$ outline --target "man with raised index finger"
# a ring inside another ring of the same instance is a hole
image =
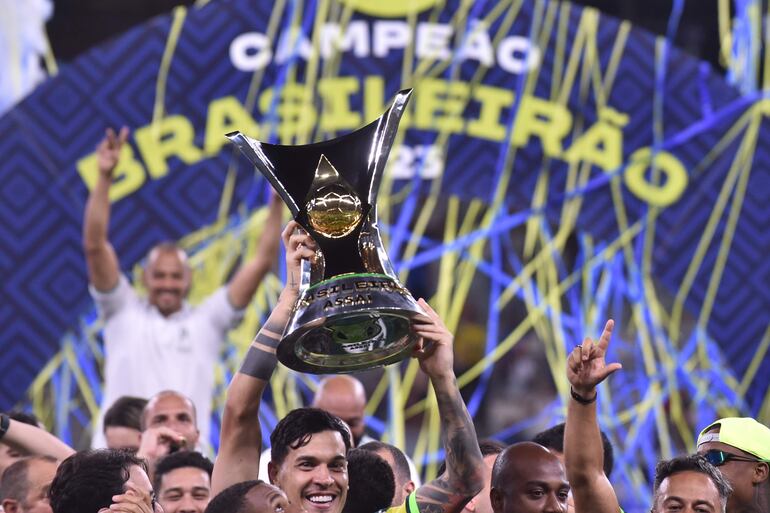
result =
[[[603,469],[603,445],[597,420],[596,403],[598,397],[597,386],[609,376],[623,367],[618,363],[606,363],[606,356],[614,325],[614,321],[608,320],[598,341],[587,338],[570,353],[567,363],[567,377],[571,387],[565,432],[564,453],[568,479],[571,486],[576,513],[618,513],[620,509],[616,494]],[[696,511],[704,513],[724,513],[731,488],[719,471],[701,455],[678,457],[657,463],[653,501],[650,513],[659,513],[675,511]]]

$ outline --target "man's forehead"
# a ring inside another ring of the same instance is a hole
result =
[[[522,480],[534,482],[561,483],[567,484],[566,474],[562,465],[558,460],[544,461],[543,460],[531,462],[528,466],[526,463],[520,466],[519,474]]]
[[[698,453],[703,454],[711,450],[717,450],[732,454],[753,458],[756,458],[756,456],[743,450],[723,442],[713,441],[708,441],[698,445],[697,450]]]
[[[163,411],[178,410],[192,412],[192,405],[189,399],[177,394],[167,394],[154,398],[147,406],[147,411],[153,414]]]
[[[701,472],[689,471],[677,472],[665,478],[660,485],[660,491],[661,499],[664,500],[671,495],[688,501],[703,500],[715,505],[720,499],[718,489],[709,476]]]
[[[741,454],[749,454],[735,447],[725,443],[717,441],[708,441],[698,445],[698,453],[704,453],[710,450],[719,450],[732,453]]]
[[[309,435],[308,442],[296,448],[289,447],[289,455],[296,458],[303,457],[334,458],[340,456],[344,457],[346,453],[346,448],[341,434],[338,431],[329,430]]]
[[[564,479],[558,476],[541,476],[523,482],[523,486],[527,488],[534,487],[541,487],[554,490],[565,489],[569,489],[569,483]]]
[[[210,479],[208,473],[203,469],[196,467],[180,467],[172,470],[164,474],[161,478],[160,484],[162,489],[174,487],[191,487],[202,486],[208,488],[210,487]]]
[[[536,458],[529,460],[525,459],[514,462],[510,467],[510,476],[514,479],[520,482],[532,482],[567,483],[565,470],[560,461],[554,457],[552,459]]]
[[[356,401],[355,396],[342,397],[335,394],[328,393],[323,395],[314,403],[314,407],[316,407],[343,419],[350,418],[363,415],[366,403],[365,400],[361,401]]]
[[[164,246],[160,247],[156,246],[150,250],[147,256],[147,264],[150,265],[154,264],[159,259],[161,259],[167,263],[177,262],[183,265],[187,264],[188,257],[186,252],[182,248],[171,246]]]
[[[364,409],[351,404],[347,404],[339,407],[328,407],[330,408],[323,407],[322,409],[348,423],[352,420],[360,420],[364,415]]]

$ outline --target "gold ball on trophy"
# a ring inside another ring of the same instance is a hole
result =
[[[350,190],[341,183],[337,183],[319,188],[313,198],[307,203],[306,208],[309,221],[312,227],[319,233],[330,238],[338,238],[348,235],[357,227],[363,216],[361,201],[354,192]]]

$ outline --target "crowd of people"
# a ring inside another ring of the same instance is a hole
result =
[[[372,439],[365,432],[366,391],[360,382],[351,376],[329,376],[321,381],[311,406],[290,411],[271,432],[269,450],[263,450],[260,404],[277,364],[276,349],[299,293],[301,261],[316,256],[316,243],[292,221],[280,232],[281,206],[273,200],[255,259],[245,262],[227,286],[193,309],[184,302],[191,278],[184,251],[166,242],[150,250],[143,277],[148,296],[143,300],[119,271],[118,259],[107,237],[110,183],[128,131],[109,132],[98,148],[100,177],[89,199],[84,220],[84,245],[92,291],[105,321],[105,406],[93,449],[77,452],[44,429],[32,416],[16,413],[0,414],[0,504],[4,513],[260,513],[264,512],[307,513],[515,513],[617,513],[622,510],[612,485],[613,448],[597,422],[597,386],[622,367],[604,360],[614,325],[609,320],[598,340],[584,339],[568,357],[565,375],[571,386],[566,422],[538,434],[532,441],[506,445],[496,440],[479,440],[455,379],[453,336],[427,301],[418,301],[428,317],[411,325],[419,339],[412,354],[431,383],[439,411],[445,458],[436,478],[423,484],[402,448]],[[697,437],[697,453],[658,462],[650,512],[770,513],[770,429],[751,418],[722,418],[707,426]],[[239,318],[261,280],[273,264],[280,240],[286,253],[286,280],[278,301],[254,339],[227,390],[216,461],[206,458],[205,430],[210,413],[213,362],[225,333]]]

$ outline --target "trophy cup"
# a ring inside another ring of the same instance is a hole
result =
[[[341,137],[314,144],[291,146],[262,143],[235,131],[226,135],[268,180],[289,208],[295,220],[313,237],[319,248],[313,262],[303,261],[299,296],[277,350],[277,357],[284,365],[297,371],[320,374],[353,372],[400,361],[409,355],[417,338],[410,330],[411,320],[418,317],[429,320],[409,292],[399,282],[383,247],[378,228],[375,201],[387,158],[397,132],[398,124],[412,91],[400,91],[385,114],[365,127]]]

